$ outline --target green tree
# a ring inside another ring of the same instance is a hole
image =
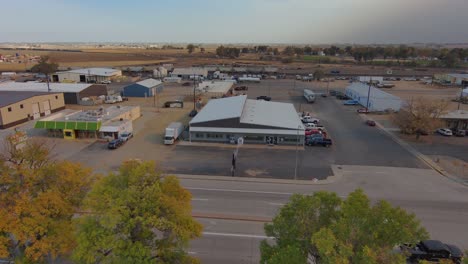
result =
[[[276,255],[280,255],[282,259],[288,259],[287,252],[292,251],[289,247],[297,248],[296,255],[299,251],[302,258],[313,257],[321,263],[339,263],[343,264],[352,263],[403,263],[406,257],[391,250],[394,246],[404,243],[413,243],[427,238],[428,234],[413,214],[409,214],[399,207],[393,207],[387,202],[381,201],[372,206],[369,199],[362,191],[358,189],[350,194],[346,200],[340,199],[335,193],[323,192],[318,192],[311,195],[294,195],[289,202],[280,211],[271,224],[265,224],[265,233],[269,236],[273,236],[276,240],[276,245],[271,245],[266,241],[262,241],[260,248],[262,256],[261,263],[269,263]],[[290,258],[298,257],[290,255]]]
[[[84,168],[80,165],[65,161],[59,162],[50,160],[50,150],[44,142],[32,140],[27,140],[20,145],[10,137],[2,153],[0,161],[0,220],[0,257],[30,263],[52,262],[58,257],[69,253],[75,245],[72,219],[75,213],[79,209],[84,198],[95,178],[89,169]]]
[[[31,69],[31,72],[40,73],[46,75],[46,79],[48,90],[50,92],[49,76],[57,71],[59,65],[55,63],[51,62],[49,62],[49,57],[47,56],[41,56],[39,62],[38,60],[38,64],[34,65]]]
[[[324,78],[325,74],[322,70],[318,69],[319,70],[316,70],[313,74],[314,79],[317,80],[322,80],[320,79]]]
[[[196,46],[192,44],[188,44],[186,48],[189,54],[193,53],[193,52],[196,48]]]
[[[78,227],[77,238],[78,245],[73,256],[75,260],[85,263],[192,263],[197,261],[187,255],[184,250],[190,239],[196,238],[201,235],[202,226],[191,217],[191,194],[181,187],[176,177],[172,176],[163,177],[156,170],[153,162],[128,161],[122,165],[118,173],[109,175],[96,184],[86,200],[86,207],[90,214],[80,217],[77,222]]]
[[[292,46],[288,46],[283,50],[282,54],[288,56],[294,56],[295,54],[295,48]]]

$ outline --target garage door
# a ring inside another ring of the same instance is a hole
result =
[[[33,119],[38,119],[40,116],[39,103],[33,103],[32,105]]]
[[[43,106],[44,112],[46,116],[51,114],[50,106],[50,102],[48,99],[47,101],[43,101]]]

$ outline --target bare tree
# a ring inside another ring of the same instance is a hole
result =
[[[400,129],[402,133],[411,135],[415,134],[417,139],[423,133],[428,133],[443,125],[439,117],[447,111],[448,101],[442,100],[433,100],[422,98],[415,100],[411,100],[404,105],[393,117],[394,122]]]
[[[46,80],[47,84],[48,92],[50,92],[49,78],[50,74],[51,74],[57,71],[59,65],[55,63],[51,62],[49,62],[49,57],[47,56],[41,56],[41,57],[38,63],[31,68],[31,72],[40,73],[46,75]]]

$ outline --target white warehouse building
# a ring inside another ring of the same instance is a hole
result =
[[[82,68],[84,69],[79,69],[61,72],[53,73],[51,82],[62,82],[85,83],[100,83],[104,81],[109,81],[113,78],[117,77],[122,76],[122,71],[114,69],[106,68]]]
[[[235,142],[242,137],[245,143],[289,145],[304,144],[305,134],[305,129],[293,105],[289,103],[272,102],[260,100],[255,100],[247,99],[247,95],[237,96],[210,100],[206,106],[189,122],[190,141],[221,142],[227,143],[231,142]]]
[[[369,111],[383,111],[388,110],[399,111],[402,105],[402,100],[398,97],[366,84],[357,82],[354,82],[348,86],[345,90],[346,95],[354,100],[358,101],[363,107],[367,107],[367,103],[369,104],[368,107]],[[369,95],[369,101],[368,98],[368,93]]]

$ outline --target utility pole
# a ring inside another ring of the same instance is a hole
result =
[[[196,77],[194,73],[193,75],[193,110],[196,110],[196,97],[195,93],[196,85]]]
[[[370,81],[368,89],[368,93],[366,107],[366,112],[370,111],[369,110],[369,106],[370,94],[372,82],[372,78],[370,78]]]
[[[327,78],[327,96],[329,93],[329,86],[330,78]]]

